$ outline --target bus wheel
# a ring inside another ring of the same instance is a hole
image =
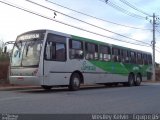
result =
[[[73,91],[75,91],[79,89],[80,87],[80,80],[81,82],[80,75],[77,73],[73,73],[70,80],[69,89]]]
[[[141,75],[139,74],[136,75],[135,84],[136,86],[140,86],[142,79]]]
[[[134,83],[135,79],[134,74],[129,74],[128,79],[128,86],[130,87],[134,85]]]
[[[42,88],[46,90],[51,90],[52,86],[50,86],[42,85]]]

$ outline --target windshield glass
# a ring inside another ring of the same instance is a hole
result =
[[[41,52],[42,45],[44,37],[44,32],[43,34],[41,33],[27,33],[25,34],[24,34],[20,36],[18,36],[15,44],[13,48],[11,60],[11,66],[23,66],[21,67],[36,66],[34,67],[38,66]]]
[[[22,66],[33,66],[38,65],[39,61],[40,53],[42,45],[42,41],[28,41],[30,42],[26,42],[23,53],[22,62]]]
[[[24,43],[20,42],[18,43],[16,43],[13,49],[11,62],[11,66],[21,66],[22,54],[22,53],[24,46],[25,43],[23,42]]]

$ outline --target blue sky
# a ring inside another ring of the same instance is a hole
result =
[[[85,37],[111,43],[120,45],[150,52],[152,51],[151,47],[144,47],[120,42],[82,31],[48,20],[17,9],[11,7],[4,4],[0,3],[0,40],[7,41],[14,41],[16,38],[16,36],[24,32],[37,29],[49,29],[62,32],[71,34]],[[152,29],[152,24],[148,21],[153,18],[145,19],[139,19],[132,17],[120,12],[99,0],[49,0],[51,1],[76,10],[102,19],[121,24],[129,26],[137,27],[145,29]],[[144,42],[151,43],[152,39],[152,31],[146,30],[141,30],[133,29],[112,24],[108,23],[88,17],[62,8],[47,2],[44,0],[33,0],[33,1],[51,8],[58,11],[74,17],[90,23],[98,26],[126,36],[135,39],[139,40]],[[72,19],[58,13],[55,20],[61,21],[71,25],[80,27],[84,29],[104,35],[136,43],[135,41],[118,36],[114,34],[94,27]],[[149,14],[157,13],[155,14],[159,16],[160,10],[160,0],[126,0],[133,5]],[[54,14],[53,12],[37,6],[30,3],[24,0],[14,0],[10,1],[4,0],[0,0],[0,1],[4,1],[13,3],[17,5],[39,13],[48,17],[54,18]],[[126,10],[145,17],[147,16],[129,7],[118,0],[112,0],[113,3],[121,7]],[[160,47],[160,33],[156,32],[157,47]],[[160,63],[160,53],[156,52],[156,61]],[[160,52],[160,49],[156,48],[159,50]]]

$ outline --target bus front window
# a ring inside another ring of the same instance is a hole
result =
[[[40,53],[42,45],[42,40],[33,40],[31,41],[25,41],[18,43],[16,43],[13,49],[11,61],[11,66],[24,66],[22,67],[29,66],[38,66],[39,63]]]
[[[44,30],[36,30],[34,31],[27,32],[23,34],[22,34],[17,37],[16,42],[13,49],[12,54],[11,62],[11,66],[16,67],[37,67],[39,64],[41,51],[42,45],[46,31]]]
[[[21,63],[23,50],[25,43],[23,42],[24,43],[20,42],[18,44],[17,42],[14,46],[12,54],[11,62],[11,66],[21,66]]]
[[[38,66],[39,63],[40,53],[42,45],[42,41],[38,40],[33,40],[35,41],[27,41],[24,48],[22,60],[22,66]]]

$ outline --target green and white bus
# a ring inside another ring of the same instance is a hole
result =
[[[50,89],[54,86],[68,86],[70,90],[78,90],[81,84],[97,84],[118,83],[122,83],[129,86],[140,86],[142,79],[146,80],[150,77],[151,73],[152,59],[151,53],[146,52],[124,47],[106,43],[81,37],[76,36],[62,33],[50,30],[34,30],[22,34],[18,36],[16,40],[12,51],[9,78],[11,84],[30,85],[37,85],[41,86],[45,89]]]

